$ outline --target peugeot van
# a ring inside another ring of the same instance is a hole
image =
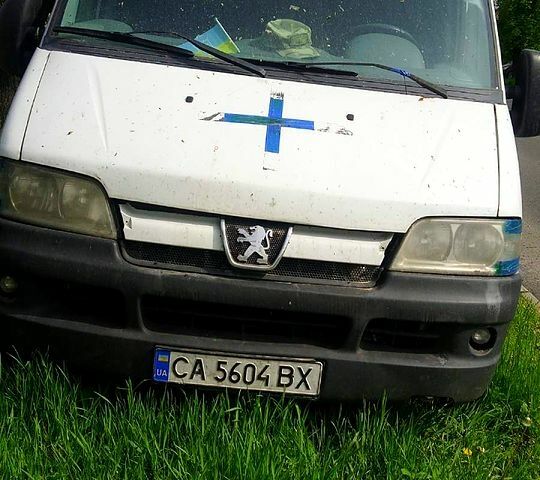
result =
[[[521,192],[514,135],[529,136],[540,134],[540,53],[527,49],[513,65],[512,87],[505,88],[493,0],[6,0],[0,12],[0,68],[23,76],[0,137],[0,314],[4,343],[23,349],[44,348],[57,358],[107,377],[118,375],[204,388],[241,389],[341,401],[387,397],[397,400],[428,396],[466,402],[483,395],[495,370],[520,291]]]

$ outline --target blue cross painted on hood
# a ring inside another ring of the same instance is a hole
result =
[[[220,113],[201,119],[207,121],[216,121],[237,124],[246,124],[264,126],[266,127],[266,132],[265,151],[271,153],[278,154],[280,150],[282,128],[290,128],[323,132],[331,132],[351,136],[352,132],[344,128],[326,124],[317,129],[314,121],[288,118],[283,118],[284,100],[284,95],[280,93],[271,95],[268,116],[231,113]]]

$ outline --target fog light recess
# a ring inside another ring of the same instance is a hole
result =
[[[0,278],[0,291],[5,294],[7,295],[11,295],[15,293],[18,289],[19,285],[16,279],[10,276],[3,276],[1,277]]]
[[[496,330],[492,328],[481,328],[474,331],[471,336],[469,342],[470,346],[474,353],[485,353],[492,349],[495,344],[496,340]]]

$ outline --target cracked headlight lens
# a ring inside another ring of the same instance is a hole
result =
[[[35,166],[20,162],[14,162],[0,159],[0,216],[18,221],[63,230],[106,238],[116,238],[116,233],[108,200],[104,191],[96,181],[47,168]]]

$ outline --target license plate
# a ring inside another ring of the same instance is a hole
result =
[[[191,351],[173,351],[162,348],[156,348],[154,358],[153,377],[156,382],[175,383],[190,385],[229,388],[284,393],[307,396],[315,396],[319,395],[323,364],[314,360],[288,359],[258,356],[234,356],[225,354]]]

